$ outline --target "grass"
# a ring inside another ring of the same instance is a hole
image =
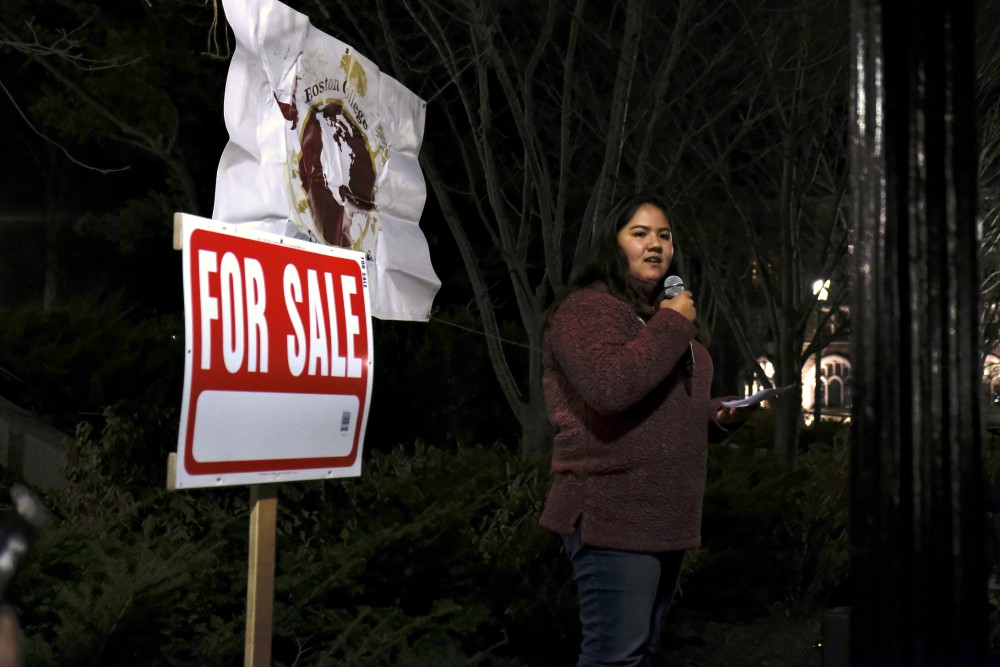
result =
[[[821,667],[821,612],[796,612],[777,605],[764,616],[743,621],[724,622],[708,619],[691,610],[680,607],[670,611],[664,632],[664,666],[679,667]]]

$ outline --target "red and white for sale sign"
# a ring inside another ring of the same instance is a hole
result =
[[[358,476],[372,381],[372,336],[365,257],[362,253],[306,242],[183,214],[175,215],[175,246],[182,248],[186,335],[186,366],[177,456],[172,485],[176,488],[251,484],[295,480]]]

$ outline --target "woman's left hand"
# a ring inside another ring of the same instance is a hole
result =
[[[746,420],[753,412],[759,408],[759,403],[754,405],[741,407],[720,407],[717,412],[717,420],[720,425],[725,426],[740,424]]]

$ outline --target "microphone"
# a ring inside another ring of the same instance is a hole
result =
[[[664,281],[664,299],[671,299],[683,293],[685,289],[683,281],[681,277],[677,275],[668,275]]]
[[[681,277],[677,275],[668,275],[664,281],[664,300],[671,300],[685,291],[684,283]],[[684,355],[682,359],[684,375],[689,378],[693,376],[694,368],[694,357],[693,344],[689,344],[689,349]]]

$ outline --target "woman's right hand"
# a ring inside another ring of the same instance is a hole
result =
[[[659,304],[660,309],[669,309],[674,310],[693,322],[697,315],[692,292],[685,291],[671,299],[665,299]]]

